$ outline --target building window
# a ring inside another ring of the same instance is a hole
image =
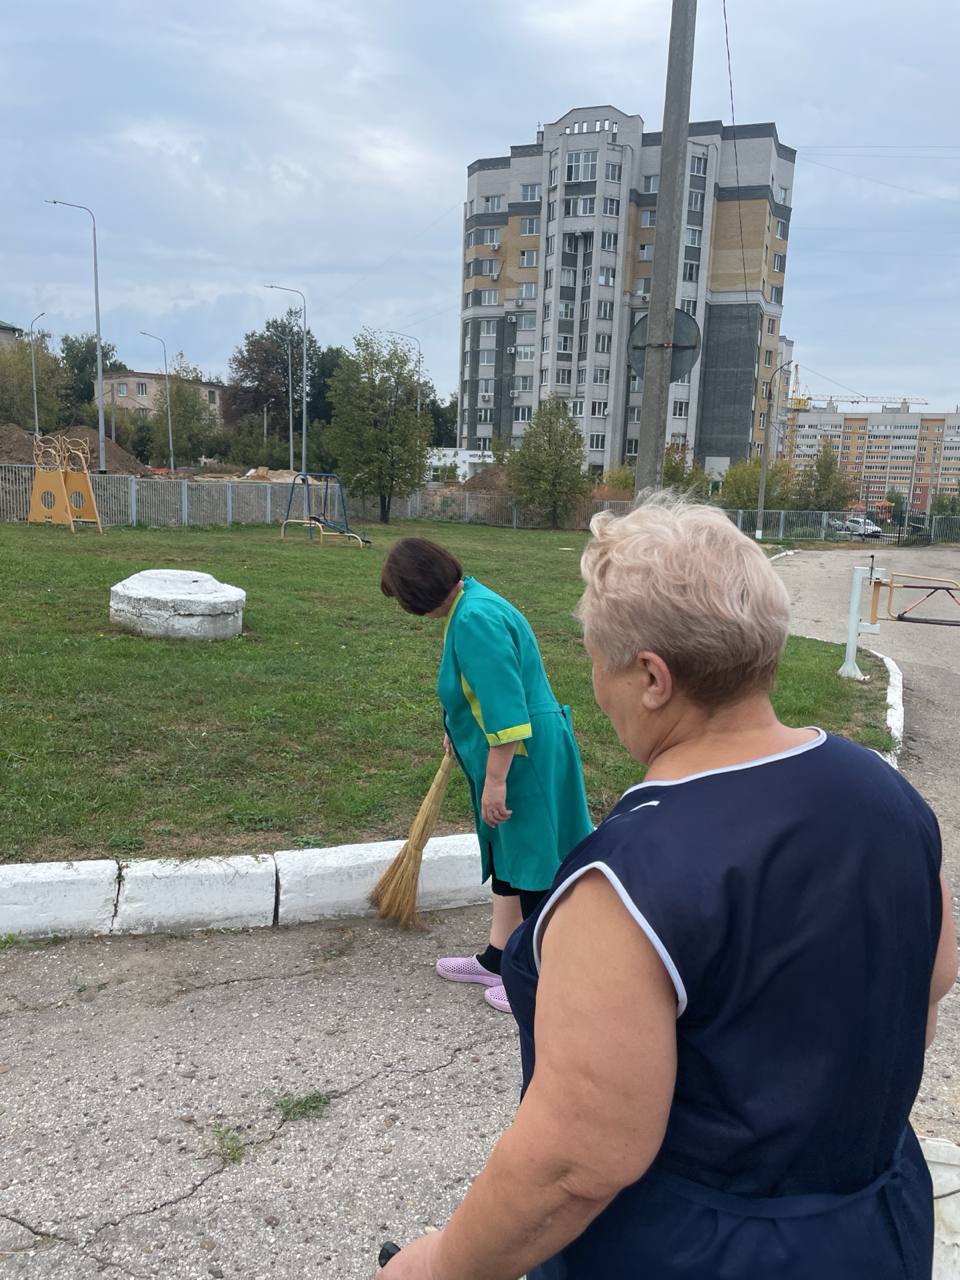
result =
[[[541,184],[537,183],[531,184],[521,184],[521,202],[527,202],[540,201],[542,194],[542,189]]]
[[[786,260],[785,254],[779,253],[774,254],[774,262],[773,269],[777,272],[784,272]]]
[[[557,202],[554,200],[548,202],[547,213],[548,223],[554,221],[557,215]]]
[[[759,419],[759,429],[761,432],[765,432],[766,426],[766,419],[767,417],[766,412],[761,412]]]
[[[545,250],[547,258],[555,253],[556,239],[555,235],[549,235],[546,239],[546,246]]]
[[[589,438],[589,447],[591,451],[603,451],[605,447],[605,433],[590,433]]]
[[[490,349],[487,349],[479,351],[479,365],[495,365],[496,361],[496,354],[495,350]]]
[[[550,334],[543,334],[541,340],[541,354],[548,354],[550,350]]]
[[[494,258],[485,258],[480,260],[480,274],[483,276],[495,276],[499,274],[500,262]]]
[[[605,231],[601,233],[601,250],[607,251],[616,252],[618,247],[618,232]]]
[[[517,346],[515,354],[516,361],[521,362],[532,361],[535,356],[535,348],[531,345]]]
[[[544,284],[545,290],[549,290],[553,287],[554,277],[553,267],[546,270],[544,278]]]
[[[685,233],[685,244],[691,247],[701,247],[702,243],[702,229],[694,227],[687,227]]]
[[[638,456],[638,445],[639,443],[637,439],[629,438],[626,441],[626,457],[634,457],[634,458]]]
[[[147,394],[147,383],[142,381],[137,383],[137,391],[136,393],[138,397],[145,397]]]
[[[600,300],[597,304],[597,318],[600,320],[612,320],[614,312],[614,304],[612,300]],[[588,302],[585,306],[590,307]]]
[[[520,219],[520,235],[524,237],[539,235],[540,229],[540,217],[524,217]]]
[[[639,246],[638,253],[638,261],[651,262],[654,257],[654,243],[644,243]]]
[[[479,321],[479,337],[495,337],[497,333],[497,328],[498,322],[494,319],[487,319]]]
[[[543,317],[544,321],[550,321],[552,314],[552,303],[548,301],[543,303]]]
[[[604,354],[611,352],[612,336],[608,333],[597,333],[595,336],[595,349],[597,353]]]
[[[582,366],[578,366],[577,375],[577,385],[578,389],[586,386],[587,376],[587,371],[586,367],[581,365]]]
[[[788,190],[786,186],[780,185],[778,188],[778,202],[781,204],[786,204],[788,199]]]
[[[554,188],[559,182],[558,151],[553,151],[550,156],[549,185]]]
[[[696,262],[683,262],[682,281],[690,283],[699,281],[699,274],[700,264]]]
[[[564,235],[563,246],[563,252],[577,254],[577,235],[569,233]]]
[[[603,200],[602,211],[605,216],[619,217],[620,213],[620,199],[606,196]]]
[[[491,395],[495,389],[495,379],[491,378],[482,378],[478,380],[478,392],[482,395]]]
[[[693,176],[705,176],[707,172],[707,155],[695,154],[691,156],[690,173]]]
[[[631,406],[628,411],[628,422],[632,424],[639,424],[641,420],[642,406]]]
[[[611,182],[620,183],[622,178],[622,167],[621,163],[615,162],[607,162],[605,168],[605,179]]]
[[[596,198],[592,197],[580,197],[579,216],[591,216],[595,215]]]
[[[477,435],[477,447],[479,451],[484,452],[489,451],[491,437],[488,435]]]
[[[128,393],[128,384],[125,382],[118,382],[117,387],[117,394],[122,397],[126,397]]]
[[[762,400],[770,400],[770,395],[771,383],[767,381],[762,382],[761,394]]]
[[[768,335],[772,335],[776,333],[776,320],[773,316],[767,319],[767,331]]]
[[[608,401],[604,400],[595,400],[591,402],[591,416],[595,418],[605,418],[608,414]]]
[[[530,422],[532,415],[532,410],[531,406],[515,406],[513,409],[513,422]]]
[[[591,266],[584,266],[581,274],[582,284],[585,286],[589,286],[591,282],[592,270]]]
[[[572,381],[572,370],[568,368],[561,368],[556,371],[556,384],[559,386],[570,386]]]
[[[582,245],[584,253],[592,252],[594,245],[594,239],[593,232],[584,232],[582,235]]]
[[[524,299],[533,299],[537,297],[537,283],[529,280],[528,282],[521,282],[518,287],[517,297]]]
[[[559,334],[557,340],[557,351],[561,353],[572,353],[573,349],[573,334]]]
[[[772,350],[767,349],[764,354],[764,365],[768,368],[772,367],[772,358],[773,354]]]
[[[641,390],[641,381],[639,377],[635,372],[631,372],[629,383],[629,389],[631,394],[639,393]]]
[[[572,267],[562,267],[560,273],[560,283],[562,287],[576,287],[576,269]]]
[[[485,306],[499,305],[499,290],[493,289],[480,290],[480,305]]]
[[[526,313],[519,316],[517,320],[517,327],[518,331],[526,331],[535,330],[536,326],[536,316],[532,313]]]
[[[672,416],[675,418],[688,418],[689,414],[689,402],[686,400],[674,400],[672,404]]]
[[[697,313],[697,301],[694,299],[683,299],[681,303],[681,309],[688,314],[695,317]]]
[[[787,222],[782,219],[778,219],[776,225],[776,235],[778,239],[785,240],[787,237]]]
[[[694,190],[689,192],[688,199],[688,210],[692,212],[702,212],[704,208],[704,192]]]
[[[533,376],[525,374],[523,375],[515,375],[513,378],[513,389],[520,392],[528,392],[533,390]]]
[[[783,301],[783,286],[771,286],[770,297],[771,302],[778,305],[782,305]]]
[[[483,211],[486,213],[497,213],[502,211],[502,195],[490,195],[483,198]]]
[[[493,408],[488,407],[478,408],[476,416],[477,425],[489,425],[494,423],[494,412]]]
[[[599,269],[598,274],[598,284],[602,286],[614,286],[616,275],[616,271],[615,267],[605,266]]]
[[[656,223],[657,213],[656,209],[645,209],[641,211],[641,226],[647,228],[656,227]]]
[[[540,386],[543,387],[549,384],[549,368],[543,368],[540,372]]]
[[[558,318],[561,320],[568,320],[572,321],[574,318],[574,302],[563,301],[558,304]]]
[[[139,420],[145,420],[148,416],[149,411],[143,407],[137,407],[135,412]]]
[[[645,175],[643,179],[643,189],[644,193],[657,193],[659,189],[659,174],[654,174],[650,175]]]
[[[578,355],[585,358],[588,348],[588,332],[584,331],[580,333],[578,341]]]
[[[478,238],[476,243],[499,247],[500,235],[500,228],[486,228],[477,233]]]
[[[590,315],[590,303],[588,299],[584,299],[581,303],[580,312],[580,319],[581,323],[585,323],[589,321]]]
[[[609,385],[610,377],[610,368],[596,367],[593,372],[593,381],[594,385]]]
[[[584,401],[581,399],[577,399],[570,402],[570,410],[571,416],[578,418],[582,418],[584,414]]]
[[[650,293],[652,281],[652,276],[639,277],[636,282],[636,293],[642,298],[648,298]]]
[[[597,176],[597,163],[598,151],[593,150],[585,151],[572,151],[568,153],[566,164],[566,182],[593,181]]]
[[[530,268],[538,266],[538,251],[534,249],[520,250],[519,261],[520,268]]]

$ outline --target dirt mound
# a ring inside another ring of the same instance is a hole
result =
[[[0,424],[0,464],[33,464],[33,435],[12,423]],[[106,466],[110,473],[144,476],[149,474],[149,470],[133,455],[111,441],[108,436],[106,443]],[[56,434],[63,435],[71,439],[83,439],[90,445],[90,470],[96,470],[99,465],[99,454],[98,431],[82,426],[74,426]]]
[[[481,468],[478,472],[465,481],[461,487],[468,492],[489,492],[505,494],[510,492],[509,474],[506,467],[498,464],[491,464]]]

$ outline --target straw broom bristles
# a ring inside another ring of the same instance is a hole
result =
[[[417,912],[417,898],[423,850],[436,825],[453,765],[453,753],[446,753],[413,822],[407,840],[370,894],[370,900],[381,918],[393,920],[405,927],[419,926],[420,922]]]

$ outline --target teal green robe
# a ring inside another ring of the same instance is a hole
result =
[[[494,875],[519,890],[547,890],[566,855],[593,830],[588,810],[579,755],[568,709],[560,707],[550,686],[533,631],[522,614],[502,598],[469,576],[445,623],[443,653],[438,676],[438,692],[444,713],[444,724],[469,785],[482,857],[483,881]],[[481,817],[481,801],[490,746],[519,743],[507,777],[506,805],[513,815],[499,827],[488,826]]]

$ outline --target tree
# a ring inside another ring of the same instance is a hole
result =
[[[431,427],[430,414],[417,415],[418,370],[416,360],[405,345],[365,329],[355,337],[353,351],[342,357],[330,383],[329,393],[334,415],[328,438],[343,481],[354,494],[379,496],[381,523],[389,523],[393,497],[405,496],[422,484],[426,473]]]
[[[890,506],[891,510],[890,514],[893,519],[898,522],[902,516],[906,507],[906,497],[901,491],[892,487],[887,492],[886,497],[886,501]]]
[[[203,380],[200,370],[187,362],[182,352],[178,352],[169,373],[171,413],[175,462],[182,466],[196,462],[200,457],[217,446],[219,425],[202,395],[199,384]],[[169,449],[166,386],[161,384],[151,419],[151,461],[156,465],[167,465],[169,461]]]
[[[551,528],[558,528],[563,520],[590,490],[590,480],[584,473],[584,449],[581,431],[570,414],[567,402],[555,395],[540,405],[518,448],[509,459],[509,472],[513,493],[530,509],[549,522]]]
[[[96,334],[85,333],[76,336],[64,335],[60,343],[61,357],[65,370],[65,381],[63,387],[61,421],[67,423],[83,419],[82,406],[95,403],[97,362],[96,357]],[[118,361],[116,349],[112,343],[102,342],[102,363],[104,372],[122,371],[125,367],[122,361]]]
[[[941,493],[933,497],[931,504],[931,516],[960,516],[960,495]]]
[[[457,446],[458,426],[458,399],[456,393],[452,393],[445,403],[440,402],[434,393],[429,396],[428,407],[432,421],[431,448],[452,448]]]
[[[302,422],[302,387],[303,341],[299,310],[291,307],[283,317],[268,320],[263,330],[248,332],[231,357],[229,381],[224,393],[224,420],[231,428],[247,415],[262,413],[265,405],[269,405],[268,432],[286,438],[288,434],[288,367],[287,344],[289,340],[292,368],[295,429],[299,430]],[[308,328],[307,337],[307,402],[308,422],[331,422],[332,408],[329,397],[330,381],[344,353],[340,347],[320,348]]]
[[[761,463],[759,458],[732,464],[724,476],[719,500],[723,507],[729,509],[755,510],[758,506]],[[766,510],[777,510],[788,509],[791,505],[791,484],[792,478],[789,463],[781,460],[768,465],[765,490],[764,506]]]
[[[664,487],[678,490],[704,501],[709,498],[711,491],[711,483],[700,463],[690,459],[688,451],[685,445],[679,443],[667,446],[664,459],[663,482]]]
[[[805,468],[796,478],[793,488],[793,499],[796,509],[814,511],[845,511],[852,500],[853,486],[841,468],[833,448],[828,442],[821,446],[812,467]]]
[[[13,422],[32,433],[34,426],[32,387],[31,354],[29,338],[19,338],[13,345],[0,350],[0,422]],[[34,340],[35,348],[38,412],[41,431],[53,431],[59,423],[64,375],[62,362],[49,346],[50,334],[35,330]]]

